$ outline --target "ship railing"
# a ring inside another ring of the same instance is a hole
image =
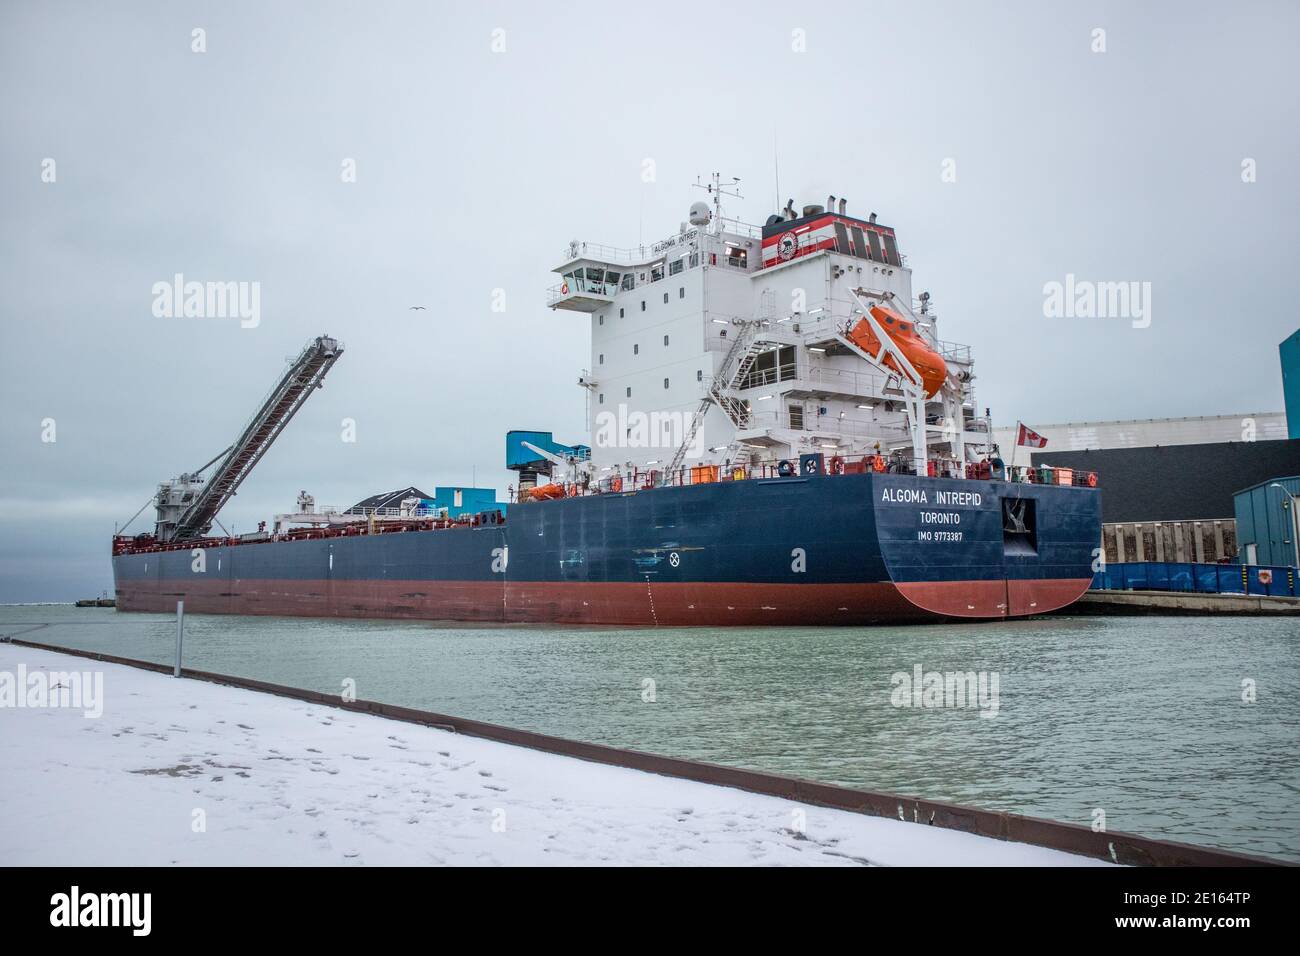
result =
[[[562,262],[566,264],[577,259],[586,259],[623,266],[633,266],[648,265],[657,260],[666,258],[680,250],[684,254],[692,250],[692,243],[700,237],[698,230],[692,229],[683,234],[674,235],[649,245],[640,245],[636,247],[617,247],[598,243],[577,241],[566,246],[562,254]]]
[[[906,425],[829,415],[822,416],[811,413],[791,416],[788,409],[776,409],[766,410],[755,400],[750,403],[750,412],[746,429],[779,429],[808,433],[829,438],[840,435],[862,438],[879,438],[884,444],[910,439],[910,432]]]
[[[882,374],[863,372],[846,369],[813,366],[808,369],[804,377],[809,381],[824,386],[830,391],[861,396],[884,397],[886,388],[890,381],[890,377]]]
[[[723,216],[720,221],[723,232],[741,236],[746,238],[762,240],[762,230],[759,226]]]
[[[1098,473],[1079,469],[1042,465],[1014,466],[1007,469],[1007,480],[1012,482],[1029,483],[1047,485],[1085,487],[1097,487],[1099,483]]]
[[[618,291],[617,285],[610,283],[593,283],[601,288],[589,290],[585,288],[586,282],[583,288],[570,287],[568,292],[563,291],[563,283],[546,288],[546,307],[552,307],[563,301],[579,296],[599,296],[612,300]]]
[[[719,464],[693,464],[669,471],[651,468],[607,472],[583,485],[573,483],[563,484],[564,498],[606,494],[625,494],[667,487],[679,487],[720,482],[807,476],[800,455],[787,459],[740,459]],[[1068,487],[1098,487],[1095,472],[1067,468],[1018,466],[1007,471],[989,461],[964,464],[955,457],[933,456],[926,461],[924,477],[1019,482]],[[872,472],[905,475],[917,475],[910,459],[896,455],[840,455],[833,449],[822,449],[821,454],[821,471],[813,474],[858,474]]]
[[[971,361],[971,351],[970,346],[962,344],[939,340],[935,343],[936,349],[943,359],[969,365]]]
[[[420,514],[410,514],[385,516],[371,529],[360,515],[353,521],[321,527],[313,526],[289,529],[250,537],[192,538],[174,541],[159,542],[151,536],[114,536],[112,544],[112,555],[118,555],[253,545],[268,543],[392,533],[504,524],[505,516],[498,508],[478,513],[465,513],[453,519],[447,516],[446,509],[419,509]],[[379,509],[393,511],[401,509]]]
[[[389,507],[352,507],[343,512],[342,515],[364,518],[372,517],[385,519],[392,518],[396,519],[409,518],[442,518],[448,516],[448,508],[420,508],[408,509]]]

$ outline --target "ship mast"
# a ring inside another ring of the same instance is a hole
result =
[[[693,187],[702,189],[709,193],[714,209],[712,224],[712,233],[717,234],[722,233],[722,196],[726,196],[739,199],[745,198],[740,192],[738,184],[741,180],[737,177],[731,177],[729,182],[723,183],[721,174],[715,171],[711,176],[711,182],[706,184],[699,181],[699,176]]]

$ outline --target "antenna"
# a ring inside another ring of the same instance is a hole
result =
[[[714,172],[711,177],[711,183],[705,184],[699,181],[699,176],[693,187],[706,190],[712,198],[714,209],[713,223],[715,232],[722,232],[722,211],[721,196],[727,196],[743,200],[743,196],[739,191],[738,184],[741,180],[737,177],[731,177],[729,182],[724,184],[720,173]]]
[[[775,200],[774,209],[779,210],[782,208],[780,200],[779,177],[779,164],[777,144],[777,135],[774,130],[773,141],[774,181]]]

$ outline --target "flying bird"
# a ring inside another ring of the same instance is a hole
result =
[[[426,308],[427,307],[421,306],[412,306],[408,308],[410,309],[408,310],[425,310]]]

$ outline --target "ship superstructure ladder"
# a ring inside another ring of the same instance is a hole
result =
[[[322,335],[310,342],[290,365],[224,457],[211,477],[201,487],[168,534],[169,540],[182,540],[206,535],[216,516],[312,393],[322,386],[325,375],[342,354],[344,348],[336,339]]]
[[[739,333],[733,341],[709,387],[707,395],[700,402],[681,442],[665,471],[665,477],[673,475],[681,466],[687,453],[704,421],[710,408],[715,404],[722,408],[735,425],[742,428],[748,423],[748,414],[741,400],[725,393],[752,365],[754,358],[753,348],[760,328],[767,323],[762,320],[736,320],[732,323],[739,327]]]

